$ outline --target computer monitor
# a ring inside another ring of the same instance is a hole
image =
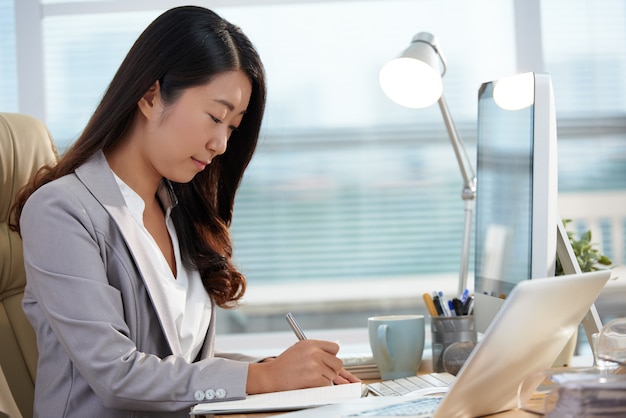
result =
[[[475,241],[475,298],[474,313],[478,332],[484,331],[510,291],[519,281],[554,276],[557,248],[558,200],[556,120],[551,80],[548,74],[527,73],[500,80],[482,83],[478,95],[477,179]]]

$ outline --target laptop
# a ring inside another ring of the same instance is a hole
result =
[[[518,283],[494,318],[447,392],[438,404],[433,418],[473,417],[497,413],[515,408],[517,404],[517,389],[522,380],[531,373],[550,368],[557,357],[573,334],[610,277],[610,271],[604,271],[576,274],[524,281]],[[367,397],[352,401],[284,414],[280,418],[341,418],[362,416],[379,417],[391,415],[384,412],[389,406],[404,403],[416,397],[399,396],[395,397]]]

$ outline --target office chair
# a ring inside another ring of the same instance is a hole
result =
[[[16,194],[34,172],[43,165],[56,162],[58,155],[50,134],[42,122],[30,116],[12,113],[0,113],[0,342],[0,368],[4,373],[12,398],[23,417],[33,416],[34,386],[38,353],[35,334],[21,307],[26,282],[21,241],[20,237],[8,228],[10,209]]]
[[[22,415],[19,410],[13,398],[7,382],[1,367],[0,365],[0,418],[6,418],[19,417]]]

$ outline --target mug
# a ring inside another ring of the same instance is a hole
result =
[[[389,315],[368,318],[369,341],[373,356],[380,373],[382,380],[389,380],[416,375],[422,358],[425,341],[425,320],[423,315]]]

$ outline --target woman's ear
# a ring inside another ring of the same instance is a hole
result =
[[[149,89],[144,95],[138,102],[138,107],[142,114],[148,119],[153,119],[156,114],[160,114],[162,110],[161,108],[160,91],[160,84],[158,79]]]

